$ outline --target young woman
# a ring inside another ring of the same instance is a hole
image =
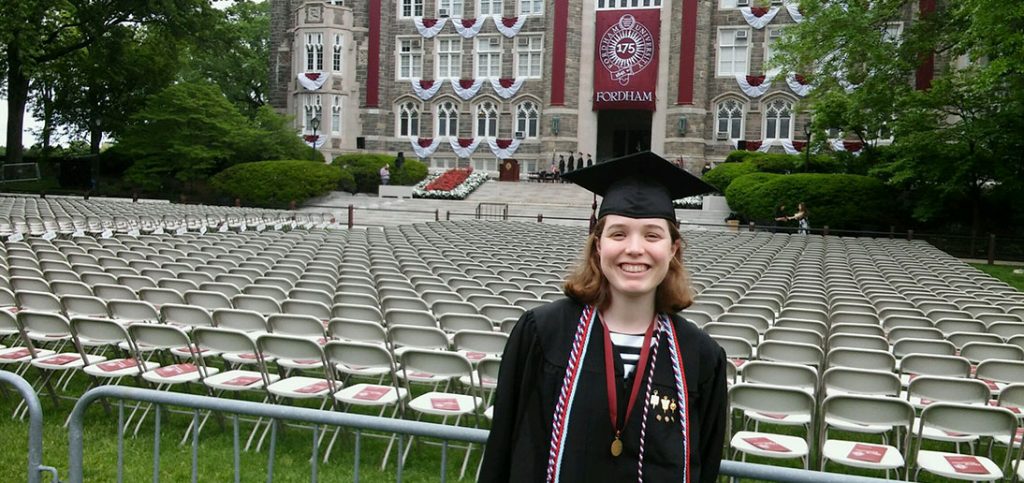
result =
[[[798,220],[798,233],[805,235],[809,233],[809,227],[808,212],[805,203],[799,202],[797,208],[797,212],[793,215],[786,218],[788,220]]]
[[[712,482],[717,478],[723,443],[727,403],[724,352],[708,335],[676,314],[692,302],[682,258],[682,242],[671,200],[711,190],[704,183],[654,154],[640,153],[565,174],[572,181],[603,196],[598,222],[584,244],[582,261],[565,283],[566,298],[526,312],[516,325],[505,350],[495,397],[493,422],[480,481],[585,481]]]

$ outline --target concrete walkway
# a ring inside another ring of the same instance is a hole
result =
[[[500,211],[507,204],[509,218],[518,221],[537,221],[539,215],[543,216],[543,222],[579,226],[586,226],[589,222],[594,195],[584,189],[572,184],[517,182],[501,182],[492,180],[482,185],[464,200],[403,199],[387,198],[343,192],[333,192],[323,197],[310,200],[300,210],[330,212],[341,222],[347,220],[347,206],[354,206],[355,226],[393,226],[435,220],[435,214],[441,219],[461,220],[475,218],[478,207],[489,212]],[[677,217],[685,223],[716,225],[722,224],[729,212],[720,208],[724,203],[705,203],[719,209],[691,210],[677,210]],[[707,229],[721,229],[713,226]]]

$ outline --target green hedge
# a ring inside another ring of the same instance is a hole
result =
[[[337,156],[331,164],[349,172],[353,175],[355,182],[355,189],[350,191],[369,193],[377,193],[380,182],[379,170],[383,165],[388,164],[390,172],[390,184],[395,185],[412,186],[425,179],[428,173],[426,165],[418,160],[406,158],[400,171],[395,169],[395,156],[389,154],[373,153],[360,153]]]
[[[292,200],[300,204],[312,197],[321,196],[343,185],[355,186],[352,175],[336,167],[313,161],[263,161],[233,165],[212,177],[211,184],[215,189],[233,198],[240,198],[243,204],[271,208],[286,208]]]
[[[725,192],[730,208],[747,219],[761,223],[768,223],[773,219],[775,207],[785,203],[790,214],[794,213],[799,202],[806,203],[812,228],[821,228],[826,225],[834,229],[888,229],[895,215],[891,203],[894,194],[881,181],[867,176],[840,174],[801,174],[783,175],[768,173],[753,173],[734,179]]]
[[[757,171],[757,167],[750,163],[728,163],[720,164],[707,173],[703,175],[703,180],[724,193],[732,181],[741,176],[753,173]]]

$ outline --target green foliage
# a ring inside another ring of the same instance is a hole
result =
[[[335,167],[314,161],[263,161],[235,165],[215,175],[211,181],[212,187],[232,198],[240,198],[244,204],[273,208],[285,208],[293,200],[300,204],[312,197],[321,196],[333,190],[341,183],[353,183],[351,175]]]
[[[835,229],[888,229],[893,219],[893,211],[890,205],[892,193],[880,180],[865,176],[841,174],[803,174],[781,175],[769,173],[754,173],[736,178],[728,187],[725,194],[731,208],[748,219],[763,222],[772,220],[775,208],[782,203],[791,208],[793,213],[798,203],[806,203],[812,228],[820,228],[827,225]]]
[[[245,151],[247,143],[257,137],[250,124],[213,84],[183,83],[171,86],[150,99],[145,108],[134,117],[134,123],[118,141],[124,153],[135,158],[135,163],[127,172],[128,181],[147,191],[156,192],[178,187],[168,183],[174,181],[183,184],[187,192],[193,182],[206,178],[232,164],[236,153]]]
[[[408,186],[415,185],[427,177],[427,166],[418,160],[406,158],[400,171],[395,169],[395,156],[381,153],[357,153],[335,157],[332,164],[352,173],[355,180],[356,192],[377,193],[380,182],[379,171],[385,164],[389,165],[390,175],[390,184]]]
[[[171,86],[151,98],[144,109],[133,117],[133,123],[120,138],[117,149],[119,155],[132,158],[136,161],[126,173],[126,180],[134,186],[151,193],[166,194],[168,190],[191,192],[197,188],[196,182],[237,163],[279,159],[308,159],[316,155],[317,160],[322,161],[322,155],[303,143],[287,120],[268,107],[258,108],[255,121],[251,121],[241,114],[235,106],[226,99],[215,85],[204,83],[183,83]]]
[[[757,168],[754,164],[745,162],[741,163],[726,163],[720,164],[711,170],[703,176],[703,180],[724,193],[732,181],[738,177],[756,172]]]
[[[724,163],[737,163],[746,161],[749,158],[757,155],[762,154],[754,151],[742,150],[733,150],[726,158]]]

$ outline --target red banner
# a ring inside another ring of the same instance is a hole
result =
[[[631,109],[656,110],[657,60],[661,9],[638,9],[634,10],[597,10],[595,74],[594,87],[594,110]]]

